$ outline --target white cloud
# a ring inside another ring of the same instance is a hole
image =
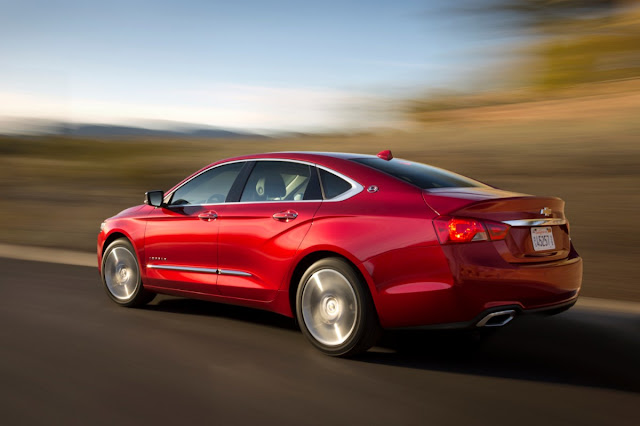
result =
[[[29,117],[74,122],[111,123],[121,123],[139,120],[167,120],[224,127],[260,130],[296,130],[303,131],[363,128],[375,123],[376,127],[386,124],[380,105],[384,105],[389,99],[363,93],[324,89],[270,87],[233,84],[223,84],[198,89],[166,91],[161,101],[151,102],[140,98],[129,100],[105,100],[77,97],[65,97],[14,92],[0,92],[0,116],[11,117]]]

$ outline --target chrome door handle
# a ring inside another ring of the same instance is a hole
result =
[[[198,215],[198,218],[205,221],[210,222],[208,221],[214,220],[218,217],[217,213],[213,212],[206,212]]]
[[[284,211],[276,213],[272,216],[274,220],[286,222],[288,222],[297,218],[298,217],[298,213],[294,211],[290,210],[286,210],[288,211]]]

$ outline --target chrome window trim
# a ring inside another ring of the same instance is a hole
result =
[[[336,202],[345,200],[354,196],[363,191],[364,187],[354,180],[340,173],[326,167],[315,164],[316,168],[321,169],[338,177],[346,181],[351,185],[351,189],[350,189],[336,197],[330,199],[322,200],[328,202]]]
[[[187,272],[195,272],[213,274],[224,275],[239,276],[250,277],[253,275],[247,272],[225,269],[193,267],[189,267],[173,265],[167,265],[147,264],[147,268],[151,269],[170,270],[180,271]]]
[[[559,225],[563,225],[567,223],[566,219],[558,218],[551,218],[547,219],[530,219],[510,220],[501,222],[517,228],[518,226],[522,227],[527,226],[529,227],[534,226],[544,226]]]
[[[173,207],[202,207],[209,206],[232,205],[238,205],[261,204],[284,203],[301,203],[331,201],[329,200],[272,200],[270,201],[257,201],[235,202],[230,202],[211,204],[189,204],[170,206]]]
[[[331,199],[311,200],[282,200],[260,201],[210,203],[200,204],[189,204],[170,206],[171,207],[196,207],[221,205],[248,204],[280,203],[291,202],[295,203],[308,202],[336,202],[343,201],[356,195],[364,190],[364,187],[356,181],[332,169],[319,165],[315,163],[301,160],[278,158],[260,158],[258,159],[250,159],[236,160],[215,165],[208,168],[195,175],[165,195],[163,202],[168,203],[174,193],[179,189],[194,179],[212,169],[226,165],[242,162],[259,161],[280,161],[296,163],[308,165],[328,172],[335,175],[351,184],[352,188],[337,197]]]

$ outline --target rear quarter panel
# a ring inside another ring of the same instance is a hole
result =
[[[431,220],[436,214],[425,204],[420,190],[397,180],[384,176],[365,183],[375,184],[380,190],[370,194],[366,189],[348,200],[336,202],[326,201],[319,208],[313,223],[298,252],[298,260],[315,251],[330,251],[338,253],[351,261],[357,267],[367,283],[383,327],[394,327],[420,322],[429,321],[431,317],[425,318],[424,312],[431,310],[433,318],[441,320],[444,305],[450,306],[455,305],[452,293],[453,279],[446,259],[439,244]]]

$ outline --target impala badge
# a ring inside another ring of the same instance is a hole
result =
[[[540,214],[544,214],[547,218],[548,217],[552,215],[552,209],[548,208],[549,207],[544,207],[544,208],[540,210]]]

